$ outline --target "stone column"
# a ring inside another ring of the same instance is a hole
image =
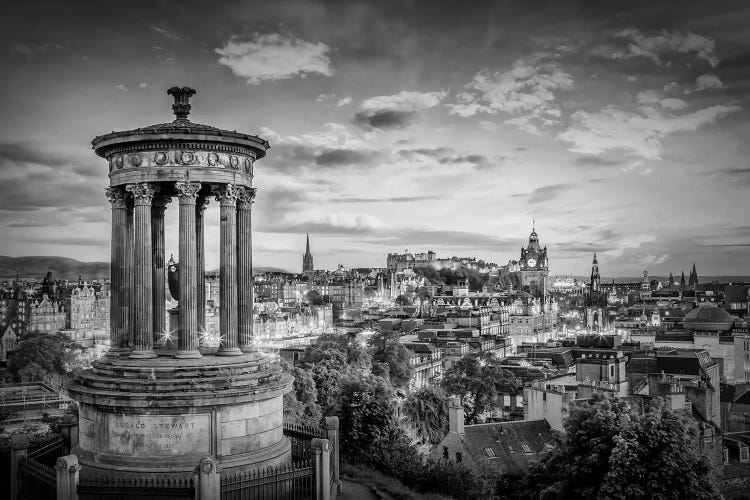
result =
[[[106,189],[106,194],[112,206],[111,264],[110,326],[110,347],[107,356],[117,356],[128,351],[127,327],[128,323],[128,308],[126,303],[127,293],[126,288],[127,284],[126,261],[128,218],[128,206],[127,193],[123,187],[111,187]]]
[[[19,495],[20,489],[20,478],[19,471],[21,458],[27,456],[27,454],[29,443],[29,437],[24,433],[20,433],[11,435],[11,457],[10,498],[14,500],[21,497]]]
[[[157,356],[153,351],[153,279],[151,209],[153,198],[157,188],[149,183],[127,184],[126,189],[134,195],[134,254],[133,258],[134,266],[134,303],[135,307],[133,331],[133,351],[130,355],[131,358],[152,358]]]
[[[71,500],[78,499],[78,491],[79,475],[81,468],[78,462],[78,457],[75,455],[67,455],[57,459],[56,466],[56,487],[58,499]]]
[[[341,484],[339,473],[340,450],[339,441],[339,420],[337,416],[331,416],[329,417],[325,417],[325,422],[326,436],[329,441],[330,445],[331,460],[330,461],[331,465],[330,472],[332,481],[336,484],[336,492],[340,494]]]
[[[207,456],[200,460],[197,472],[198,480],[196,481],[197,499],[220,499],[220,474],[218,473],[215,460],[211,456]]]
[[[171,196],[157,194],[154,198],[151,214],[152,228],[153,298],[153,343],[155,347],[159,346],[165,334],[169,332],[169,326],[166,320],[166,273],[164,231],[164,217],[167,204],[171,202]]]
[[[220,205],[220,324],[221,344],[217,355],[239,355],[243,353],[238,346],[237,317],[237,232],[236,220],[237,216],[236,204],[238,195],[236,186],[229,184],[214,187],[216,198]]]
[[[331,500],[330,471],[330,445],[328,439],[315,438],[311,440],[309,452],[314,472],[314,491],[313,498],[321,500]]]
[[[252,227],[251,220],[253,200],[257,191],[253,188],[246,187],[238,189],[237,215],[237,246],[238,250],[237,263],[238,295],[238,326],[239,348],[244,352],[250,352],[254,350],[253,337],[253,307],[254,303],[253,288],[254,282],[252,272]]]
[[[177,358],[200,358],[201,355],[198,350],[198,337],[196,303],[197,299],[197,261],[196,238],[196,201],[202,184],[189,182],[177,182],[175,186],[178,194],[179,202],[179,278],[178,347]]]
[[[196,228],[197,250],[197,327],[199,332],[205,332],[205,307],[206,303],[205,292],[205,257],[204,230],[205,226],[204,221],[204,214],[209,202],[209,197],[201,197],[197,199],[196,208]]]
[[[127,341],[127,347],[132,349],[133,343],[134,313],[135,309],[134,304],[134,269],[133,265],[134,249],[134,208],[132,196],[129,197],[127,216],[127,223],[125,239],[125,274],[126,278],[123,289],[124,291],[122,302],[125,309],[125,337]]]

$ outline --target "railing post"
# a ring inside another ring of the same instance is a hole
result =
[[[78,493],[77,489],[78,485],[80,466],[78,462],[78,457],[74,455],[69,455],[58,458],[56,464],[56,480],[57,500],[78,500]]]
[[[331,446],[331,470],[330,472],[336,485],[336,494],[340,493],[341,489],[341,483],[339,473],[340,450],[339,447],[339,420],[337,416],[325,417],[326,434]]]
[[[313,500],[331,500],[330,489],[330,444],[327,439],[314,438],[311,442],[310,450],[314,472],[314,491]]]
[[[214,459],[209,456],[205,456],[199,463],[196,485],[196,500],[220,500],[220,479]]]
[[[20,461],[22,457],[26,457],[29,444],[29,440],[26,434],[20,433],[22,434],[15,434],[11,436],[11,499],[16,500],[19,498],[20,482]]]
[[[65,446],[63,450],[63,455],[69,454],[78,443],[78,421],[76,417],[72,415],[63,416],[59,425],[61,433],[63,434],[65,442]]]

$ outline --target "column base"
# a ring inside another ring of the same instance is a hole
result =
[[[147,359],[156,358],[157,354],[153,350],[149,349],[150,350],[133,350],[131,354],[127,357],[134,359]]]
[[[202,358],[201,353],[197,350],[182,350],[177,352],[174,356],[174,358],[181,359],[195,359]]]
[[[132,348],[114,347],[110,347],[106,354],[107,357],[116,357],[127,356],[132,352]]]
[[[233,356],[242,355],[243,353],[238,347],[234,347],[232,348],[221,348],[217,351],[216,355],[223,356]]]
[[[239,349],[244,353],[250,353],[257,352],[257,349],[254,344],[251,344],[247,345],[240,345]]]

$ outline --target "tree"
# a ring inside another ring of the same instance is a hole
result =
[[[706,456],[700,452],[694,425],[666,408],[658,401],[642,415],[632,409],[627,402],[595,395],[591,402],[572,407],[564,426],[566,431],[555,448],[546,453],[513,488],[511,498],[540,499],[615,499],[686,498],[707,499],[720,497],[720,493],[711,476],[711,468]]]
[[[286,369],[294,378],[293,390],[284,395],[284,418],[285,422],[297,423],[307,425],[319,425],[322,418],[322,410],[318,402],[318,394],[315,382],[310,372],[297,367],[286,367]]]
[[[365,345],[347,336],[329,334],[320,336],[317,343],[307,347],[299,363],[299,367],[309,372],[316,385],[318,404],[323,408],[329,408],[336,402],[341,378],[353,372],[367,372],[370,368],[370,354]]]
[[[712,475],[711,464],[698,445],[700,437],[694,424],[666,408],[661,400],[657,400],[644,415],[634,421],[634,425],[623,430],[616,438],[609,462],[609,470],[604,479],[601,490],[602,495],[617,500],[636,498],[683,498],[706,499],[719,498],[720,494]]]
[[[402,294],[397,296],[394,300],[395,304],[403,307],[412,305],[412,302],[410,298],[405,295]]]
[[[341,382],[340,396],[336,405],[336,412],[340,417],[341,440],[341,450],[354,458],[366,452],[374,443],[388,441],[393,433],[399,431],[393,402],[394,398],[394,393],[383,378],[371,376],[350,376]]]
[[[486,412],[499,408],[501,406],[497,396],[504,393],[513,393],[521,388],[521,383],[512,373],[499,367],[493,354],[480,352],[480,353],[466,355],[446,371],[441,384],[444,390],[450,395],[460,397],[464,407],[466,424],[476,423],[479,417]]]
[[[13,356],[8,363],[8,369],[15,377],[20,378],[20,370],[31,363],[35,363],[43,372],[65,374],[65,364],[69,357],[64,348],[66,340],[63,336],[40,332],[31,332],[23,338]],[[32,368],[39,373],[38,368]],[[27,376],[32,371],[26,371]]]
[[[402,410],[408,422],[423,441],[436,445],[444,438],[448,430],[448,405],[445,393],[439,389],[429,387],[418,390],[410,394],[402,406]]]
[[[322,295],[316,290],[311,290],[306,293],[306,298],[308,303],[312,306],[318,306],[324,304],[325,302]]]
[[[389,339],[383,336],[379,336],[381,340],[375,340],[374,343],[376,349],[373,355],[373,360],[379,363],[385,363],[388,367],[388,377],[394,387],[407,387],[411,379],[413,372],[410,362],[412,352],[396,339]]]
[[[35,362],[30,362],[23,367],[18,370],[18,375],[22,382],[26,382],[41,381],[46,377],[48,372],[38,364]]]

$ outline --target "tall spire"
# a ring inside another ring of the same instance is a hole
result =
[[[693,264],[692,269],[690,273],[688,285],[691,287],[695,287],[698,283],[698,277],[695,262],[693,262]]]
[[[302,271],[303,273],[308,272],[312,272],[314,268],[313,261],[313,257],[310,251],[309,232],[306,236],[306,251],[303,257],[303,262]]]

